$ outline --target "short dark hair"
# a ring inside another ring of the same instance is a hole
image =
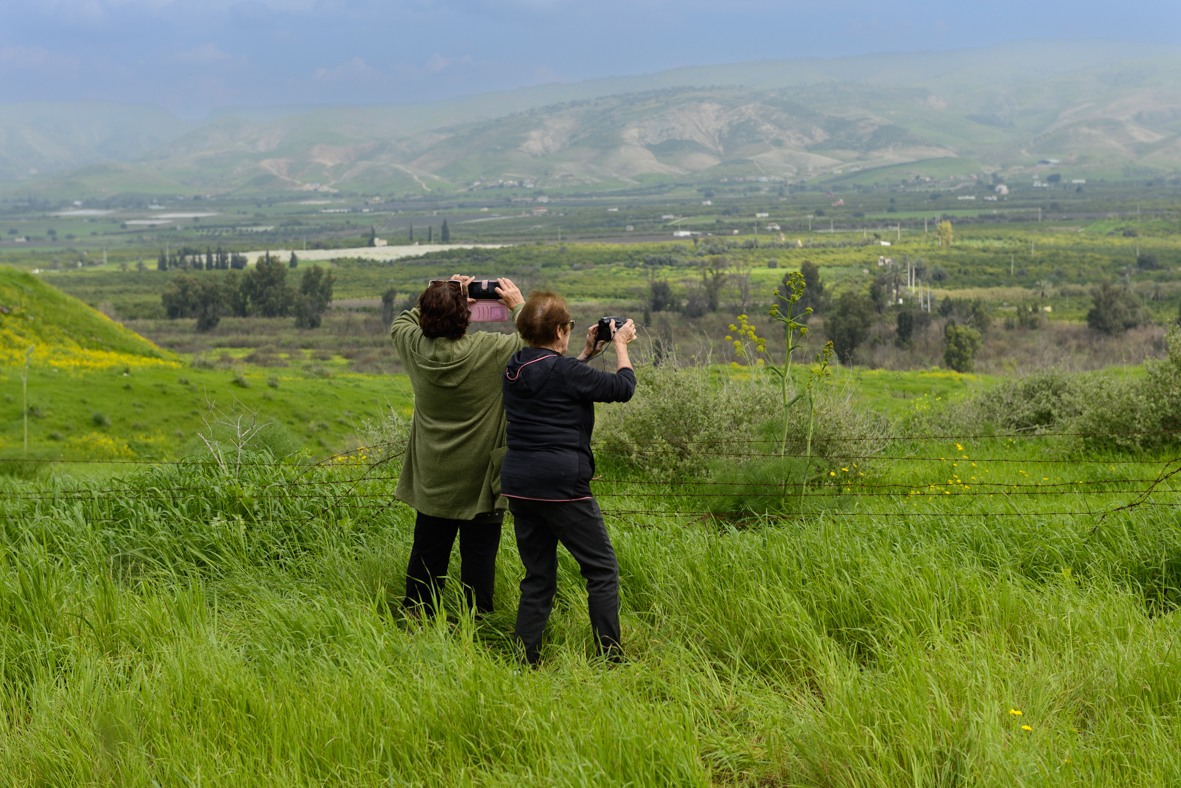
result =
[[[420,325],[425,337],[458,340],[464,336],[470,323],[470,313],[465,292],[458,281],[435,281],[430,283],[424,292],[419,296],[417,304],[420,311]]]
[[[570,322],[570,315],[566,301],[562,297],[551,291],[531,291],[529,299],[519,313],[517,320],[518,333],[532,347],[548,345],[556,341],[558,329]]]

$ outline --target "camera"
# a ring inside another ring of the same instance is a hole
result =
[[[497,302],[500,297],[495,291],[499,284],[498,279],[488,279],[486,280],[475,280],[468,285],[468,297],[477,301],[470,307],[470,321],[475,322],[493,322],[510,320],[511,313],[508,308]]]
[[[614,320],[616,331],[626,323],[627,319],[623,317],[615,316],[608,316],[600,318],[597,324],[596,343],[601,342],[609,342],[612,338],[612,328],[611,324]]]
[[[475,280],[468,285],[468,297],[477,300],[497,300],[501,297],[496,293],[496,289],[499,285],[498,279]]]
[[[467,297],[477,301],[470,306],[470,322],[497,322],[510,320],[511,312],[508,308],[497,302],[500,297],[495,291],[499,284],[498,279],[476,280],[470,283],[467,290]],[[452,280],[435,279],[431,282],[444,282]]]

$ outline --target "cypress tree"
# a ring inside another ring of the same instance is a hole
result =
[[[428,225],[428,244],[433,242],[433,225]]]
[[[441,227],[440,240],[443,243],[448,243],[450,240],[450,234],[447,222],[445,219]]]
[[[413,243],[414,239],[413,227],[412,223],[409,227],[409,242]]]
[[[160,253],[157,263],[157,270],[164,271],[168,269],[168,262],[167,257],[163,249]]]

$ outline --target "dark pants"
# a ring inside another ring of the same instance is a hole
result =
[[[621,658],[620,638],[618,564],[597,502],[593,499],[563,502],[535,501],[510,498],[509,507],[513,514],[517,545],[526,574],[520,585],[520,598],[515,633],[526,661],[534,665],[538,662],[543,632],[549,616],[557,586],[557,546],[560,541],[577,561],[586,580],[590,621],[600,654],[614,660]]]
[[[433,616],[445,582],[452,549],[457,533],[460,541],[461,570],[460,579],[469,608],[474,607],[478,614],[492,612],[495,577],[495,563],[502,529],[503,513],[481,516],[469,521],[435,517],[418,512],[407,574],[404,607],[421,609]]]

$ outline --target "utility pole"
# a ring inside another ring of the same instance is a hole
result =
[[[812,223],[813,215],[810,215],[806,218],[808,218],[808,229],[810,233],[812,230]]]
[[[106,266],[107,262],[107,251],[105,247],[103,249],[103,261],[104,267]]]
[[[1014,274],[1014,260],[1015,256],[1014,253],[1011,253],[1011,269],[1010,273],[1012,277]]]
[[[924,216],[924,234],[928,234],[928,218]]]
[[[897,241],[900,241],[900,223],[896,225],[897,237]]]
[[[1042,219],[1042,209],[1040,206],[1037,208],[1038,212],[1038,222],[1041,223]]]

